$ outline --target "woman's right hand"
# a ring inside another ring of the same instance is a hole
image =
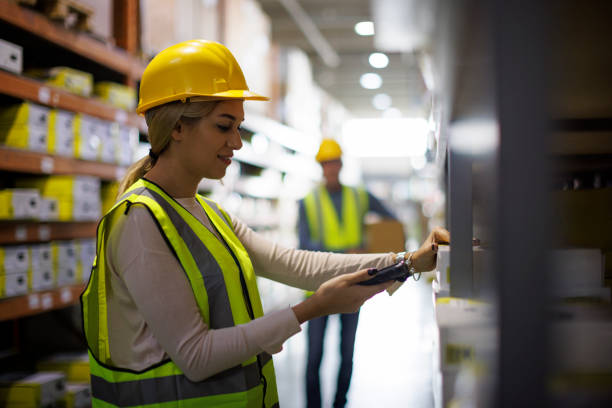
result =
[[[364,269],[356,272],[338,276],[331,279],[322,284],[314,294],[299,304],[293,307],[294,312],[299,322],[301,323],[314,318],[326,315],[340,313],[352,313],[357,312],[363,303],[376,294],[384,290],[394,282],[392,281],[370,286],[357,285],[357,282],[363,281],[372,277],[368,273],[368,269]]]

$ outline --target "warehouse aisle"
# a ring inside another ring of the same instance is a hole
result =
[[[432,385],[432,337],[435,331],[431,287],[424,275],[418,283],[410,280],[391,297],[385,294],[377,295],[362,308],[355,347],[353,379],[348,397],[348,408],[369,408],[375,406],[389,408],[403,407],[418,408],[433,408]],[[281,408],[305,408],[304,381],[306,350],[306,335],[305,330],[285,343],[283,351],[274,356]],[[338,349],[339,321],[333,317],[328,324],[324,357],[321,370],[322,391],[324,398],[324,408],[329,408],[333,399],[339,356],[334,352]]]

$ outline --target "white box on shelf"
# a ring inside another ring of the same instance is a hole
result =
[[[119,130],[118,137],[116,140],[117,163],[122,166],[128,166],[132,164],[134,160],[134,157],[138,143],[139,132],[137,128],[132,128],[119,125]]]
[[[2,298],[21,295],[28,293],[28,288],[27,271],[25,272],[15,272],[0,274],[0,297]]]
[[[49,198],[41,198],[40,203],[40,214],[39,219],[45,221],[52,221],[59,220],[59,203],[57,199]]]
[[[75,145],[76,157],[85,160],[96,160],[100,157],[101,139],[99,134],[98,119],[82,114],[76,114],[74,121]]]
[[[69,157],[75,157],[75,151],[74,120],[75,115],[74,113],[58,109],[54,109],[50,111],[49,120],[48,145],[48,152],[58,155]]]
[[[437,298],[435,308],[438,331],[438,335],[434,343],[437,355],[434,360],[438,362],[440,370],[447,371],[458,370],[464,363],[482,363],[486,364],[494,360],[497,349],[497,330],[495,324],[494,308],[489,304],[471,299],[447,298]]]
[[[87,282],[89,279],[92,265],[96,255],[96,239],[83,239],[77,240],[78,254],[78,266],[77,281],[83,282]]]
[[[30,263],[28,247],[24,245],[18,245],[16,246],[8,246],[0,247],[0,273],[6,274],[27,272]]]
[[[450,292],[450,245],[439,245],[438,248],[437,261],[435,273],[436,277],[437,285],[434,285],[434,290],[441,296],[447,296]]]
[[[26,219],[34,219],[39,217],[40,209],[40,201],[41,199],[39,191],[35,189],[28,189],[16,188],[14,189],[10,189],[0,190],[0,219],[11,219],[15,220]]]
[[[75,241],[56,241],[52,243],[52,249],[54,261],[54,267],[56,275],[56,282],[57,286],[70,285],[76,283],[77,261],[77,255]]]
[[[116,163],[116,146],[117,132],[116,125],[110,122],[102,120],[98,120],[97,123],[97,133],[100,137],[100,160],[107,163]]]
[[[51,245],[50,243],[32,245],[30,248],[31,261],[28,273],[29,288],[33,291],[39,291],[54,288],[54,282],[53,265]]]
[[[0,68],[4,69],[11,72],[18,74],[22,74],[23,64],[23,48],[20,46],[7,41],[0,38]]]

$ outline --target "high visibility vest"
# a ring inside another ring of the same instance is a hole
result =
[[[252,407],[277,407],[278,399],[272,356],[263,352],[238,365],[199,382],[191,382],[170,358],[140,371],[114,366],[110,352],[108,319],[106,302],[108,270],[105,250],[110,231],[118,219],[128,213],[131,205],[142,205],[151,213],[168,245],[178,260],[191,287],[203,319],[210,329],[218,329],[246,323],[263,315],[263,311],[252,264],[246,251],[235,234],[229,216],[215,203],[200,196],[196,197],[222,239],[223,243],[182,206],[154,183],[141,179],[128,189],[125,195],[99,222],[97,234],[97,252],[89,282],[81,298],[85,334],[89,351],[92,401],[93,407],[179,407],[184,408],[221,406],[225,408]]]
[[[363,219],[368,210],[369,203],[367,192],[362,188],[353,188],[346,186],[342,186],[342,213],[338,215],[326,187],[322,185],[311,192],[304,198],[304,205],[310,232],[310,240],[321,243],[324,249],[329,251],[340,252],[350,249],[361,247],[363,243]]]

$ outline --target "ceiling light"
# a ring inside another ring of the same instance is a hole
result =
[[[354,28],[356,33],[359,35],[366,36],[370,36],[374,35],[374,26],[373,22],[369,21],[364,21],[356,24]]]
[[[382,79],[380,75],[373,73],[365,73],[367,74],[363,74],[360,78],[360,83],[363,88],[368,89],[377,89],[381,87],[382,85]]]
[[[370,54],[369,58],[369,62],[372,67],[377,68],[384,68],[388,66],[389,60],[388,56],[386,54],[377,52],[375,53]]]
[[[392,102],[392,101],[391,97],[387,94],[385,93],[381,93],[376,95],[372,98],[372,103],[375,108],[379,110],[383,110],[387,109],[391,106]]]

